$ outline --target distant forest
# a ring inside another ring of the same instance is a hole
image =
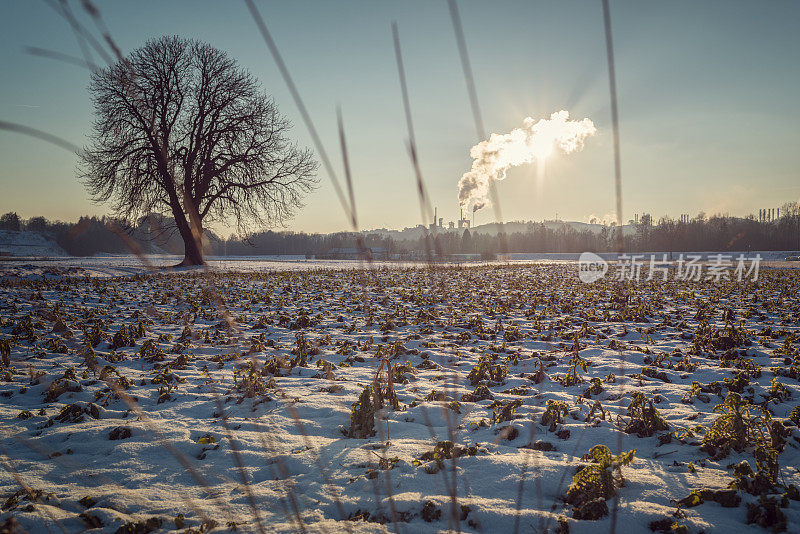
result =
[[[320,234],[270,230],[254,233],[246,238],[236,237],[221,239],[212,232],[206,233],[208,254],[239,256],[246,255],[324,255],[336,250],[367,248],[385,255],[425,256],[429,250],[445,255],[462,254],[476,254],[486,257],[502,252],[519,253],[554,252],[569,253],[592,252],[612,252],[617,250],[616,226],[583,226],[580,230],[567,223],[533,223],[513,224],[514,229],[525,229],[501,236],[495,231],[438,229],[430,234],[413,228],[391,234],[385,231]],[[717,215],[707,217],[703,213],[687,221],[678,221],[665,216],[655,223],[650,215],[642,215],[637,222],[624,226],[624,250],[628,252],[658,252],[788,250],[800,250],[800,214],[797,205],[792,203],[781,207],[780,217],[768,222],[760,222],[752,216],[745,218]],[[144,217],[135,226],[109,217],[81,217],[77,223],[53,222],[41,217],[23,220],[14,213],[0,215],[0,230],[32,231],[48,235],[70,255],[85,256],[100,253],[128,253],[132,246],[146,253],[184,254],[182,240],[170,227],[170,220],[158,216]]]

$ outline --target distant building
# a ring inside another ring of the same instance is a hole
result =
[[[470,227],[470,221],[469,219],[464,217],[463,214],[463,208],[460,213],[460,218],[458,222],[458,229],[469,229]]]
[[[433,221],[429,224],[429,229],[433,232],[443,228],[443,218],[438,218],[438,208],[435,207]]]

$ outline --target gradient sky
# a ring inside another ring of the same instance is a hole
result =
[[[611,0],[619,92],[624,217],[647,211],[654,216],[706,213],[744,215],[800,198],[800,99],[800,2],[714,1],[643,2]],[[406,132],[390,25],[398,21],[423,174],[431,197],[445,221],[458,219],[457,182],[470,165],[469,148],[478,142],[446,1],[410,2],[258,2],[259,8],[279,47],[337,169],[341,169],[335,114],[337,104],[343,109],[361,228],[400,228],[421,222],[412,169],[405,147]],[[614,212],[612,151],[606,58],[600,1],[528,2],[459,2],[460,10],[486,130],[501,133],[521,125],[524,117],[542,118],[564,108],[576,119],[591,118],[599,130],[580,153],[550,157],[542,176],[534,166],[514,168],[498,187],[504,220],[585,219]],[[0,6],[0,119],[43,129],[82,145],[89,130],[91,115],[86,69],[26,54],[24,46],[35,46],[80,56],[80,50],[67,24],[42,1],[4,0]],[[97,1],[109,30],[125,53],[142,45],[148,38],[171,34],[201,39],[227,52],[257,76],[295,126],[291,134],[302,144],[312,144],[282,79],[243,2]],[[106,206],[93,204],[75,175],[76,156],[37,140],[0,130],[0,210],[72,221],[82,214],[107,214]],[[294,230],[328,232],[350,228],[323,168],[319,171],[320,185],[287,227]],[[489,209],[477,213],[476,223],[493,221],[493,211]]]

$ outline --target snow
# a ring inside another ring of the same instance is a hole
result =
[[[87,517],[101,525],[96,531],[113,532],[126,523],[160,517],[162,531],[176,528],[174,517],[183,513],[186,527],[199,528],[204,516],[213,519],[220,533],[235,521],[240,531],[257,531],[251,498],[267,531],[299,531],[293,508],[311,531],[393,532],[392,509],[400,532],[512,532],[517,518],[521,531],[554,529],[559,516],[566,518],[573,534],[610,530],[612,516],[593,521],[572,519],[572,507],[561,500],[582,457],[595,444],[605,444],[615,453],[636,449],[634,464],[621,468],[626,484],[618,490],[617,530],[650,533],[649,522],[673,516],[675,501],[700,488],[724,489],[733,478],[728,465],[754,457],[747,451],[712,461],[696,442],[659,444],[659,438],[622,433],[633,391],[645,392],[673,430],[712,423],[719,415],[711,412],[728,391],[686,404],[680,401],[695,380],[705,384],[734,376],[714,354],[688,356],[698,367],[693,373],[662,366],[670,382],[638,375],[647,360],[661,354],[676,365],[693,344],[679,334],[695,332],[698,302],[713,302],[712,327],[725,328],[720,309],[730,306],[751,334],[751,344],[738,349],[764,368],[761,377],[750,379],[756,401],[766,396],[773,374],[768,368],[783,365],[783,357],[774,353],[787,336],[768,339],[755,333],[767,326],[798,335],[797,272],[766,270],[753,303],[753,287],[684,283],[632,286],[633,302],[640,297],[653,304],[647,323],[600,318],[616,286],[611,281],[582,285],[573,264],[474,265],[429,269],[387,263],[360,270],[358,261],[214,260],[209,274],[200,269],[151,273],[128,256],[23,264],[5,268],[0,286],[0,339],[11,340],[11,376],[0,380],[0,417],[5,470],[0,475],[0,504],[24,485],[53,494],[32,505],[22,497],[0,515],[0,523],[13,515],[26,530],[84,531]],[[389,354],[397,341],[403,347],[390,363],[414,365],[413,381],[394,384],[402,409],[383,411],[374,436],[364,439],[344,437],[353,404],[375,375],[380,354]],[[259,367],[275,356],[291,358],[301,331],[315,350],[307,365],[280,374],[261,396],[246,397],[235,387],[234,370],[253,362]],[[490,400],[449,405],[475,390],[466,376],[484,354],[508,364],[508,375],[499,382],[486,384],[497,401],[523,400],[511,421],[491,423]],[[111,349],[106,338],[93,347],[98,367],[112,366],[132,384],[119,400],[85,363],[85,330],[96,324],[107,337],[142,321],[148,332],[131,347]],[[746,505],[757,499],[742,491],[743,504],[733,509],[709,502],[684,510],[690,532],[731,532],[745,529]],[[440,472],[429,474],[414,461],[443,439],[478,448],[478,454],[445,461]],[[574,333],[585,323],[596,332],[580,336],[580,355],[589,365],[580,385],[564,387],[554,379],[567,373]],[[800,484],[797,427],[789,427],[792,433],[779,459],[783,484]],[[570,412],[557,431],[570,431],[564,440],[539,422],[549,400],[566,401]],[[780,421],[788,415],[800,395],[798,380],[780,377],[792,395],[788,401],[766,403]],[[177,359],[179,349],[188,360],[167,370],[178,377],[164,402],[156,380],[163,365]],[[45,403],[45,393],[72,366],[77,387]],[[49,422],[72,403],[86,411],[81,422]],[[148,362],[139,355],[147,338],[165,353],[163,362]],[[11,331],[30,313],[36,338],[32,343]],[[585,396],[591,377],[603,379],[613,372],[616,382],[602,382],[602,393]],[[792,530],[800,521],[800,503],[791,501],[784,511]],[[585,421],[595,400],[601,401],[607,418]],[[538,384],[530,379],[541,359],[550,378]],[[442,515],[429,523],[421,512],[429,500]],[[320,359],[335,364],[333,381],[321,376]],[[360,511],[389,522],[345,521]],[[522,447],[543,439],[556,450],[543,451]],[[291,329],[303,310],[312,321],[309,327]],[[457,522],[451,517],[452,481],[456,480]],[[399,458],[393,469],[378,469],[380,458]],[[109,434],[123,426],[131,436],[111,441]],[[51,340],[62,340],[68,352],[54,352]],[[175,346],[187,325],[191,331],[184,346]],[[175,258],[150,257],[158,265],[174,264]],[[517,428],[517,438],[504,439],[504,427]],[[59,314],[69,330],[52,331]],[[446,396],[445,400],[425,400],[434,389]],[[225,314],[234,321],[232,330],[220,324]],[[518,326],[520,338],[503,336]],[[87,506],[78,502],[87,495],[96,501]]]
[[[55,237],[47,233],[31,231],[0,230],[0,256],[44,256],[48,257],[59,256],[67,256],[66,252],[56,243]]]

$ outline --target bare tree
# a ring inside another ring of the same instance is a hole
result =
[[[93,73],[89,87],[96,113],[89,145],[81,153],[80,174],[95,201],[111,201],[118,216],[131,221],[149,213],[170,214],[185,244],[184,266],[203,264],[202,240],[203,224],[213,220],[234,221],[241,232],[253,224],[268,225],[283,224],[302,203],[302,195],[314,188],[317,165],[311,152],[290,142],[286,136],[291,124],[279,114],[274,103],[262,90],[258,81],[225,53],[204,43],[177,37],[163,37],[149,42],[118,63]]]

